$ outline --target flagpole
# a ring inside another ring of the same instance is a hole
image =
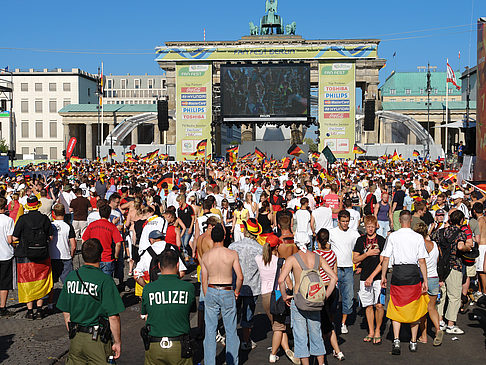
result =
[[[448,147],[448,126],[449,120],[448,115],[448,83],[447,79],[448,65],[448,59],[446,59],[446,118],[445,137],[445,156],[444,167],[448,166],[447,165]]]
[[[207,144],[205,147],[204,165],[205,177],[206,182],[208,178],[208,176],[206,163],[207,157]]]
[[[104,129],[103,125],[104,121],[103,104],[103,91],[104,87],[103,82],[103,62],[101,62],[101,93],[100,97],[101,107],[101,143],[103,144],[104,133]],[[108,154],[110,155],[110,162],[113,163],[113,159],[109,152]]]

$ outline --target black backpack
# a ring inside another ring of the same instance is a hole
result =
[[[156,281],[158,277],[160,272],[158,264],[159,264],[158,256],[155,252],[151,246],[149,247],[148,247],[146,251],[150,254],[152,258],[150,263],[149,272],[150,282]],[[164,251],[172,249],[174,249],[176,253],[178,253],[180,259],[180,253],[177,247],[177,246],[170,244],[166,243],[166,245],[164,249]]]
[[[450,259],[451,245],[450,241],[446,240],[444,236],[445,230],[447,228],[441,228],[433,234],[432,238],[437,244],[439,248],[439,260],[437,264],[437,270],[440,281],[445,281],[449,274],[451,270],[450,263]]]
[[[376,198],[374,194],[370,193],[368,194],[371,194],[367,196],[365,202],[366,200],[366,204],[363,210],[365,216],[366,215],[372,215],[374,212],[374,206],[376,203]]]
[[[49,256],[48,245],[49,247],[49,240],[44,228],[45,224],[44,218],[48,218],[40,213],[39,215],[32,219],[29,219],[31,228],[27,229],[23,232],[21,245],[23,246],[24,253],[27,258],[32,261],[41,261],[47,259]],[[27,214],[26,218],[29,218]]]

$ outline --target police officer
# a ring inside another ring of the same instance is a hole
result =
[[[165,250],[158,256],[160,271],[158,279],[147,284],[143,289],[141,315],[147,315],[146,327],[142,328],[142,336],[145,347],[145,365],[162,364],[192,365],[192,353],[189,336],[190,326],[189,314],[191,310],[195,309],[195,293],[193,284],[179,279],[179,255],[173,250]]]
[[[103,248],[99,240],[92,238],[84,242],[82,248],[82,256],[85,263],[81,268],[68,274],[56,306],[63,312],[71,341],[67,363],[68,365],[83,364],[106,364],[109,357],[119,358],[121,351],[121,334],[119,313],[125,309],[113,279],[109,276],[103,273],[99,267]]]

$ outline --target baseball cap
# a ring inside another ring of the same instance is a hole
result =
[[[158,230],[154,230],[149,233],[149,237],[147,238],[152,239],[160,239],[158,238],[163,239],[164,237],[164,235]]]
[[[458,191],[454,193],[451,197],[452,200],[459,199],[464,199],[464,193],[462,191]]]
[[[445,216],[446,212],[444,209],[439,209],[435,212],[435,216]]]
[[[282,241],[274,234],[270,234],[272,235],[267,236],[266,241],[272,248],[278,246]]]

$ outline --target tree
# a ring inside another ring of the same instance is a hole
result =
[[[310,138],[304,138],[303,142],[309,146],[310,153],[311,152],[316,152],[318,151],[318,147],[316,143]]]
[[[6,139],[1,139],[0,142],[0,152],[2,153],[6,153],[8,150],[8,146],[5,140]]]

